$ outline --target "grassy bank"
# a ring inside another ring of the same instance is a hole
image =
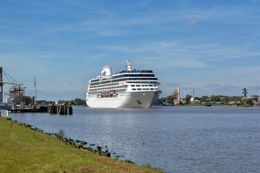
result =
[[[116,160],[103,156],[96,155],[96,154],[87,150],[78,149],[57,139],[56,137],[37,132],[30,129],[7,120],[4,118],[0,117],[0,173],[14,172],[30,172],[34,173],[36,172],[69,173],[73,172],[86,173],[96,172],[105,173],[151,173],[160,173],[160,170],[153,169],[148,166],[139,167],[133,164],[122,161]]]

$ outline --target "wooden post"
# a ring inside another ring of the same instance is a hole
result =
[[[73,113],[73,109],[71,105],[69,107],[69,115],[72,115]]]

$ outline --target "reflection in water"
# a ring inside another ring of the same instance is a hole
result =
[[[215,107],[155,107],[151,109],[121,109],[117,110],[105,109],[90,109],[86,107],[74,107],[74,116],[63,116],[43,114],[12,114],[11,117],[23,122],[27,122],[44,130],[50,132],[57,132],[60,128],[64,131],[66,136],[71,138],[83,140],[103,146],[107,145],[109,150],[123,156],[123,159],[131,160],[139,164],[149,163],[157,167],[163,168],[169,172],[180,173],[188,173],[215,172],[228,173],[232,172],[236,173],[253,172],[260,170],[260,135],[260,108],[237,108]]]

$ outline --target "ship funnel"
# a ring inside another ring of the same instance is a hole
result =
[[[105,65],[103,68],[102,72],[101,70],[101,75],[104,76],[106,76],[107,77],[112,75],[112,71],[110,67],[111,66]]]
[[[126,64],[127,70],[128,71],[132,71],[133,69],[133,65],[129,63],[128,59],[127,61],[127,66]]]

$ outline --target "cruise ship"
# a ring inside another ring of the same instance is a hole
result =
[[[147,108],[151,107],[152,102],[158,98],[160,93],[159,86],[160,84],[154,74],[152,70],[138,70],[134,69],[132,65],[127,62],[126,69],[119,72],[113,74],[110,66],[106,65],[104,66],[100,76],[89,80],[88,85],[86,96],[86,103],[89,107],[94,108]]]

